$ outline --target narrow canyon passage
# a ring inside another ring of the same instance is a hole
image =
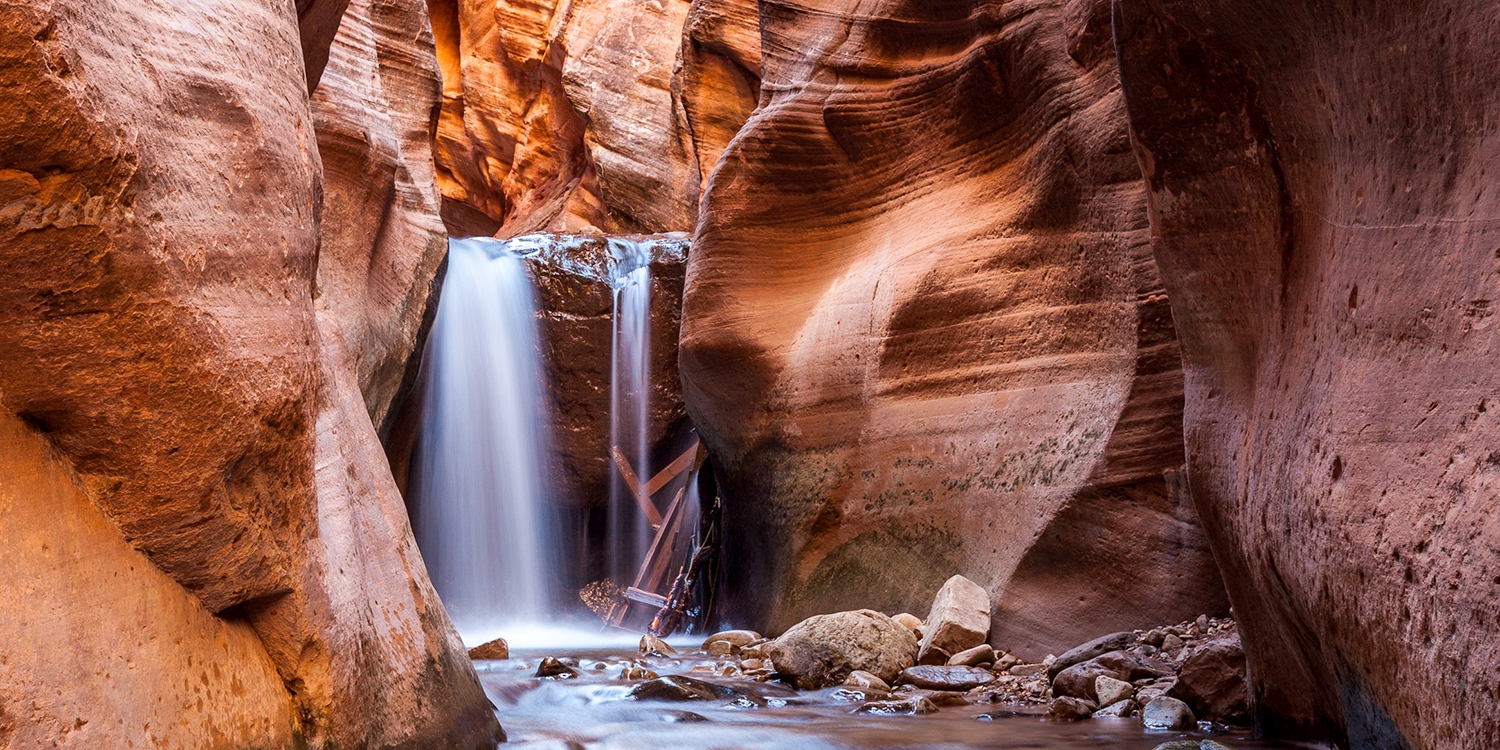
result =
[[[1500,437],[1494,306],[1500,287],[1496,199],[1500,9],[1454,0],[621,0],[12,0],[0,4],[0,578],[0,749],[157,747],[161,749],[1010,748],[1449,750],[1500,747]]]

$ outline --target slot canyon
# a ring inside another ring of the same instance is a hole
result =
[[[0,595],[0,749],[932,748],[1453,750],[1500,747],[1500,326],[1500,196],[1487,190],[1500,161],[1500,70],[1485,62],[1500,39],[1500,6],[1432,0],[8,0],[0,2]]]

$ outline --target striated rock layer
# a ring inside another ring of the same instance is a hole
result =
[[[1468,748],[1500,746],[1494,673],[1500,668],[1500,523],[1493,509],[1500,486],[1496,298],[1500,293],[1500,200],[1488,170],[1500,170],[1494,46],[1500,41],[1500,18],[1493,7],[1451,1],[1341,0],[1319,4],[1220,0],[1119,0],[1115,25],[1135,141],[1149,187],[1152,234],[1182,340],[1186,382],[1186,433],[1192,489],[1222,565],[1240,623],[1262,725],[1273,731],[1317,730],[1350,747]]]
[[[920,612],[948,576],[961,573],[982,585],[999,605],[992,641],[1039,657],[1107,632],[1226,608],[1213,561],[1184,496],[1167,481],[1183,464],[1176,341],[1145,233],[1144,189],[1130,150],[1104,4],[975,0],[935,5],[851,0],[811,8],[792,1],[760,3],[762,105],[724,151],[708,191],[689,267],[681,354],[686,402],[713,452],[725,500],[727,611],[737,621],[776,631],[810,614],[861,607]]]
[[[703,183],[725,145],[750,114],[759,95],[758,21],[754,2],[709,0],[619,0],[531,1],[429,0],[443,71],[443,97],[437,142],[438,179],[444,198],[444,218],[453,234],[514,236],[537,230],[572,231],[591,225],[614,232],[690,231],[695,225]]]
[[[290,747],[487,746],[500,732],[450,623],[427,582],[368,414],[389,390],[388,379],[361,377],[357,361],[402,361],[412,318],[421,319],[422,273],[428,245],[422,232],[361,246],[387,260],[363,261],[371,279],[395,290],[391,296],[340,300],[345,288],[316,277],[324,185],[294,5],[267,0],[198,3],[190,9],[158,4],[37,0],[0,7],[0,253],[0,390],[4,528],[13,541],[0,584],[0,656],[0,739],[115,747]],[[424,74],[420,5],[355,1],[330,58],[330,77],[365,84],[382,56],[391,78]],[[379,27],[407,34],[410,66],[359,41]],[[328,267],[360,264],[355,243],[338,248]],[[355,89],[338,86],[324,109],[353,111],[337,102]],[[352,319],[366,324],[349,342],[341,326]],[[423,107],[388,90],[383,103]],[[115,687],[103,692],[84,684],[102,677]],[[379,177],[386,189],[399,194],[396,177]]]

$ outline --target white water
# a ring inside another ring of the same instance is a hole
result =
[[[538,343],[534,292],[523,261],[499,241],[488,239],[455,239],[450,242],[449,266],[424,360],[424,400],[423,425],[412,480],[418,510],[416,528],[418,542],[435,587],[466,642],[482,642],[485,635],[514,625],[543,621],[558,603],[552,576],[557,567],[548,554],[554,539],[543,459],[549,443],[542,406],[545,393]]]
[[[612,260],[609,279],[613,292],[613,314],[610,443],[622,452],[641,485],[650,479],[648,428],[650,414],[651,248],[648,244],[612,238],[609,245]],[[654,533],[640,507],[651,499],[635,497],[617,470],[611,470],[609,509],[609,576],[617,585],[626,586],[632,583]]]

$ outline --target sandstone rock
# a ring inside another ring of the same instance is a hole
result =
[[[469,658],[476,660],[501,660],[509,658],[508,643],[502,638],[498,638],[468,650]]]
[[[919,631],[923,624],[922,620],[911,614],[903,612],[895,615],[892,619],[920,636]]]
[[[544,373],[547,379],[554,441],[548,467],[563,505],[600,506],[607,503],[611,465],[609,457],[611,356],[613,291],[608,280],[626,266],[612,257],[609,236],[539,234],[516,238],[512,247],[526,247],[528,268],[537,286],[537,302],[540,309]],[[680,437],[686,421],[677,366],[677,345],[681,316],[681,298],[689,242],[681,238],[663,236],[627,238],[644,244],[650,256],[651,292],[651,411],[647,428],[647,444],[651,452]]]
[[[999,656],[993,665],[992,669],[997,672],[1004,672],[1008,673],[1013,669],[1022,664],[1022,660],[1011,654],[1006,653]]]
[[[1074,645],[1104,628],[1133,628],[1225,607],[1210,552],[1183,497],[1165,479],[1183,463],[1177,402],[1180,377],[1169,311],[1149,253],[1139,170],[1130,157],[1123,107],[1109,53],[1082,67],[1067,51],[1068,13],[1060,3],[983,1],[939,7],[886,0],[818,6],[769,0],[760,4],[762,105],[724,150],[706,194],[689,270],[681,354],[686,402],[714,457],[727,526],[756,532],[726,538],[726,616],[765,629],[784,628],[811,614],[867,606],[896,613],[917,608],[950,576],[961,571],[1002,601],[993,640],[1028,655]]]
[[[870,691],[890,692],[890,687],[885,681],[873,674],[862,670],[853,670],[842,684],[846,686]]]
[[[978,666],[982,664],[995,664],[997,660],[996,654],[993,648],[987,644],[982,644],[955,654],[948,660],[947,665],[952,666]]]
[[[577,670],[554,657],[545,657],[540,662],[536,671],[533,676],[538,678],[551,679],[569,679],[576,678],[579,674]]]
[[[1075,721],[1089,719],[1098,708],[1097,704],[1089,700],[1066,696],[1056,698],[1051,702],[1046,716],[1050,719],[1060,721]]]
[[[778,672],[793,679],[799,688],[814,689],[840,684],[854,670],[868,672],[889,683],[914,662],[918,644],[911,632],[883,614],[868,609],[813,617],[799,623],[763,648],[774,662]]]
[[[764,639],[761,634],[747,630],[730,630],[718,632],[705,639],[703,647],[706,651],[709,645],[715,642],[726,642],[734,646],[738,649]]]
[[[1058,673],[1076,664],[1093,659],[1106,653],[1126,649],[1135,641],[1134,634],[1127,632],[1120,632],[1100,637],[1071,649],[1055,659],[1049,667],[1049,676],[1055,678]]]
[[[1133,713],[1134,705],[1130,699],[1124,699],[1117,702],[1105,706],[1092,714],[1092,718],[1127,718]]]
[[[716,640],[705,643],[701,650],[708,654],[724,656],[731,655],[736,651],[738,647],[728,641]]]
[[[653,656],[664,657],[677,654],[677,650],[665,641],[655,636],[646,634],[641,637],[638,648],[638,653],[643,656]]]
[[[1184,647],[1184,641],[1176,635],[1168,634],[1163,640],[1161,648],[1162,652],[1175,652]]]
[[[945,664],[951,656],[983,643],[990,629],[989,595],[983,588],[962,576],[956,575],[946,581],[935,597],[929,614],[924,623],[923,636],[919,646],[918,662],[924,664]]]
[[[659,674],[651,670],[638,666],[631,666],[622,670],[622,679],[634,681],[635,680],[654,680],[658,678]]]
[[[1476,614],[1500,611],[1494,506],[1500,425],[1494,401],[1500,374],[1494,366],[1496,243],[1491,180],[1500,158],[1488,137],[1500,76],[1488,52],[1499,35],[1487,8],[1450,0],[1418,5],[1392,0],[1290,6],[1267,0],[1128,0],[1117,3],[1122,76],[1139,158],[1148,173],[1153,237],[1183,343],[1189,456],[1194,492],[1235,603],[1261,726],[1271,735],[1316,733],[1347,746],[1435,748],[1500,747],[1494,683],[1500,660],[1495,621]],[[1404,51],[1398,69],[1367,66],[1364,51],[1384,44]]]
[[[1142,721],[1147,728],[1181,730],[1190,729],[1196,727],[1196,719],[1191,710],[1185,703],[1171,697],[1156,697],[1142,708]]]
[[[1009,674],[1019,676],[1025,676],[1045,674],[1048,668],[1041,664],[1017,664],[1009,668]]]
[[[937,712],[939,710],[935,704],[926,697],[912,697],[908,698],[867,702],[855,710],[855,714],[880,715],[923,715]]]
[[[1117,679],[1107,675],[1098,675],[1095,679],[1095,688],[1094,692],[1098,703],[1103,706],[1110,706],[1129,699],[1134,695],[1135,689],[1130,682]]]
[[[384,436],[393,422],[393,404],[411,388],[416,379],[420,350],[440,268],[447,251],[447,235],[440,217],[440,197],[434,180],[432,112],[439,102],[441,86],[425,4],[416,0],[376,3],[371,0],[343,0],[348,4],[311,105],[323,175],[323,192],[317,267],[317,299],[335,314],[372,422]]]
[[[637,700],[649,700],[673,702],[706,701],[718,700],[732,697],[738,693],[728,688],[699,679],[680,675],[669,675],[664,677],[655,678],[634,687],[628,694],[630,698]]]
[[[1246,678],[1245,655],[1238,636],[1212,639],[1190,648],[1178,670],[1178,684],[1184,700],[1192,706],[1197,716],[1207,720],[1240,722],[1249,718],[1249,696]]]
[[[350,344],[329,298],[316,299],[322,184],[302,36],[294,4],[210,2],[184,6],[81,1],[8,6],[0,15],[7,95],[0,99],[1,256],[0,401],[48,442],[73,484],[143,558],[134,560],[93,532],[85,532],[120,589],[86,612],[61,606],[38,622],[77,635],[67,662],[52,654],[7,706],[27,705],[20,744],[51,744],[56,737],[31,738],[88,716],[88,743],[112,747],[152,743],[159,727],[189,727],[162,742],[184,746],[285,746],[288,732],[312,745],[356,747],[374,744],[480,747],[502,736],[459,639],[428,582],[367,407],[355,363],[365,356],[406,365],[400,337]],[[386,71],[421,78],[421,4],[384,3],[387,24],[406,41],[385,51],[413,58]],[[75,616],[129,626],[140,610],[176,620],[155,624],[156,645],[118,646],[118,631],[84,643]],[[70,686],[123,660],[173,667],[174,675],[117,676],[112,696]],[[376,273],[398,287],[358,316],[406,318],[422,283]],[[409,92],[385,91],[394,121],[422,108],[418,80]],[[350,36],[340,63],[379,67]],[[206,684],[203,694],[184,698],[171,686],[185,679]],[[31,639],[32,626],[8,622],[5,642]],[[329,27],[372,33],[359,12],[344,22]],[[18,487],[25,498],[53,497],[57,487]],[[57,582],[62,590],[88,590],[86,576]],[[279,695],[262,678],[268,661],[282,684]],[[401,142],[420,151],[422,135],[402,130]],[[140,577],[130,566],[154,566],[165,578]],[[66,708],[50,697],[64,692],[75,697]],[[20,670],[27,660],[17,653],[7,669]]]
[[[1158,677],[1170,673],[1170,668],[1149,663],[1123,651],[1115,651],[1073,666],[1060,672],[1052,682],[1054,694],[1085,698],[1099,702],[1096,690],[1098,677],[1105,676],[1128,683],[1133,680],[1148,677]]]
[[[995,680],[995,675],[989,670],[966,666],[938,666],[924,665],[911,667],[902,671],[899,677],[901,682],[932,690],[950,690],[963,691],[988,684]]]

